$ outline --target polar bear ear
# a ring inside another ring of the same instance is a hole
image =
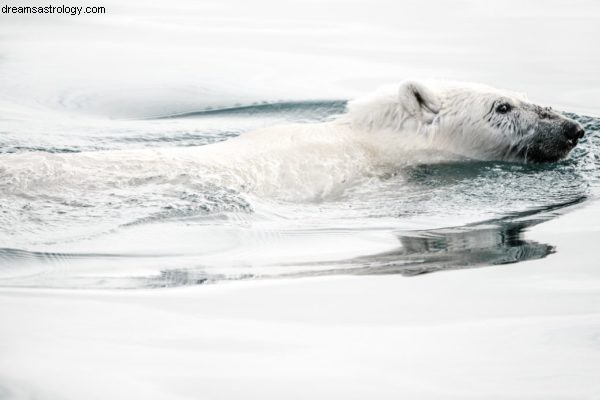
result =
[[[400,86],[398,96],[399,94],[399,101],[403,108],[410,114],[422,122],[431,122],[435,116],[439,111],[441,106],[441,102],[435,93],[423,84],[415,81],[405,81]]]

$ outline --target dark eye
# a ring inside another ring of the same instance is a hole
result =
[[[496,112],[500,113],[501,114],[505,114],[511,111],[512,107],[510,104],[506,103],[502,103],[496,107]]]

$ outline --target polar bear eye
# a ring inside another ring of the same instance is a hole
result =
[[[496,107],[496,112],[500,113],[501,114],[505,114],[509,112],[512,108],[510,104],[506,103],[502,103]]]

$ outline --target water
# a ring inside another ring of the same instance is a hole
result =
[[[344,100],[258,104],[125,120],[108,120],[93,118],[51,119],[39,127],[18,118],[4,120],[0,144],[0,188],[2,197],[0,219],[0,285],[15,287],[103,288],[151,288],[203,284],[230,280],[321,275],[398,273],[408,275],[450,269],[510,263],[544,257],[555,251],[552,245],[523,239],[523,231],[598,195],[599,182],[600,119],[569,114],[584,125],[588,133],[569,158],[556,164],[530,165],[511,163],[464,161],[411,164],[365,176],[350,182],[326,182],[326,189],[310,189],[296,177],[312,173],[319,180],[321,165],[307,165],[304,171],[287,171],[294,182],[261,190],[232,179],[213,179],[200,150],[208,145],[240,135],[259,127],[288,123],[326,122],[345,110]]]
[[[596,1],[354,0],[209,0],[129,1],[95,0],[93,6],[106,6],[106,15],[0,15],[0,399],[138,398],[164,400],[197,398],[432,399],[506,399],[597,398],[599,388],[600,280],[598,269],[600,119],[600,84],[598,38],[600,34],[600,3]],[[274,157],[264,165],[285,167],[217,174],[222,159],[206,156],[210,147],[265,126],[326,121],[344,110],[345,101],[406,78],[472,81],[526,93],[533,103],[564,110],[587,127],[587,136],[566,160],[548,166],[486,162],[415,162],[384,170],[355,169],[361,156],[350,148],[334,155],[303,148],[303,157]],[[69,0],[68,6],[91,6],[82,0]],[[44,0],[28,0],[26,5],[48,6]]]

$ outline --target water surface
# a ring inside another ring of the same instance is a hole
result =
[[[511,263],[548,256],[556,250],[551,243],[540,243],[524,238],[527,228],[556,216],[598,195],[598,161],[600,120],[569,113],[586,127],[587,135],[567,159],[556,164],[536,165],[496,162],[465,161],[407,165],[384,175],[370,176],[316,198],[274,198],[207,182],[201,170],[158,157],[148,162],[146,153],[135,151],[152,148],[205,146],[240,135],[254,128],[289,122],[306,123],[327,121],[344,111],[345,101],[306,101],[251,105],[132,120],[76,119],[72,125],[45,123],[45,130],[57,129],[61,133],[49,135],[35,129],[20,130],[25,121],[9,120],[4,124],[7,130],[0,138],[0,188],[2,192],[0,282],[3,286],[91,288],[131,288],[191,285],[231,280],[333,274],[366,274],[397,273],[408,275],[451,269]],[[72,164],[70,154],[103,151],[102,158],[126,149],[133,151],[127,164]],[[98,181],[109,170],[109,183],[103,186]]]

